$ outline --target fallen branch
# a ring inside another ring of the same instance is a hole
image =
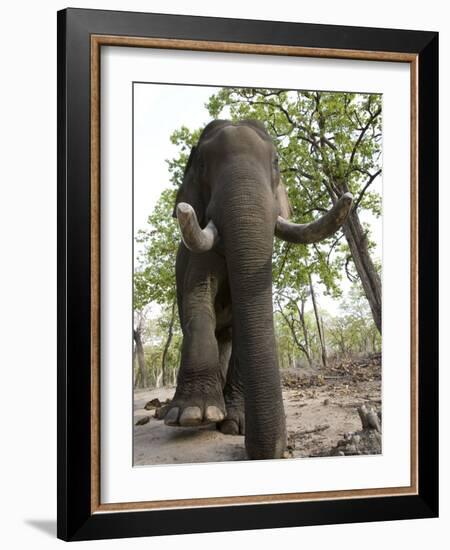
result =
[[[315,433],[321,432],[326,430],[331,426],[327,424],[322,424],[324,425],[319,425],[313,428],[300,431],[295,434],[294,437],[299,437],[310,434]]]

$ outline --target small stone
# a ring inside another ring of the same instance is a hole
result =
[[[157,398],[155,398],[146,403],[146,404],[144,407],[145,410],[149,410],[161,407],[161,403],[159,399]]]
[[[330,401],[328,398],[326,398],[323,403],[325,406],[329,405]]]
[[[136,426],[140,425],[144,425],[148,423],[150,421],[150,417],[148,416],[143,416],[136,422]]]
[[[154,413],[154,418],[160,420],[164,419],[165,416],[169,408],[167,404],[156,409]]]

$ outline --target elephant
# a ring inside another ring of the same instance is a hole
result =
[[[277,151],[263,124],[255,120],[214,120],[204,128],[196,145],[192,147],[176,197],[173,216],[177,218],[181,234],[181,240],[176,259],[176,278],[178,309],[183,336],[180,365],[174,397],[166,411],[164,421],[169,426],[199,426],[213,422],[225,434],[245,434],[245,448],[248,459],[275,459],[283,457],[286,447],[286,427],[274,329],[272,297],[272,256],[274,235],[289,242],[306,244],[320,241],[335,233],[345,221],[353,201],[350,192],[339,198],[331,209],[317,220],[306,224],[298,224],[288,221],[291,209],[286,190],[281,181]]]

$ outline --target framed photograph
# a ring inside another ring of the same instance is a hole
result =
[[[438,515],[438,251],[438,34],[431,32],[75,9],[58,12],[58,537],[77,540],[433,517]]]

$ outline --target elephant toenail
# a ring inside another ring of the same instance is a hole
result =
[[[178,424],[177,420],[178,420],[179,411],[179,407],[174,407],[169,410],[165,416],[164,421],[166,425],[173,426]]]
[[[202,413],[200,408],[195,406],[189,406],[191,407],[186,407],[180,415],[179,424],[183,426],[195,426],[200,424],[202,420]]]
[[[206,408],[206,412],[205,416],[208,421],[213,422],[219,422],[223,420],[224,416],[223,412],[216,406],[209,406]]]

